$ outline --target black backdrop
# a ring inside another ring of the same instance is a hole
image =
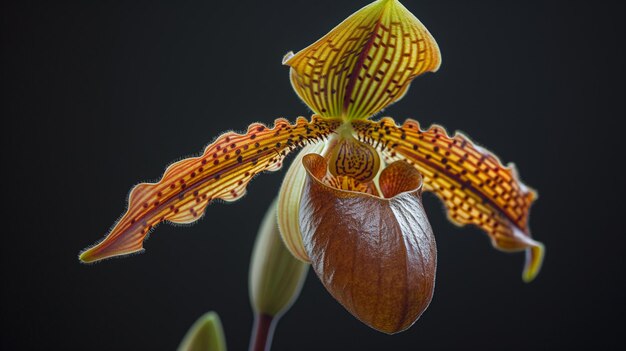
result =
[[[250,122],[309,114],[292,90],[280,58],[289,50],[299,50],[320,37],[367,1],[243,1],[25,2],[2,4],[2,107],[3,221],[1,233],[2,349],[173,349],[195,319],[208,309],[221,314],[230,350],[246,349],[252,322],[247,290],[248,261],[258,224],[279,186],[284,171],[260,176],[249,185],[247,197],[235,203],[210,205],[204,219],[190,227],[159,226],[146,243],[146,253],[89,266],[78,263],[78,251],[100,239],[124,209],[127,193],[136,182],[157,179],[169,162],[198,152],[223,130],[244,130]],[[438,242],[439,262],[435,295],[430,308],[410,330],[394,336],[383,335],[358,322],[330,297],[313,274],[309,275],[300,299],[279,324],[273,350],[408,349],[501,347],[513,350],[562,346],[624,346],[624,229],[618,225],[623,216],[623,147],[619,145],[624,111],[624,11],[611,5],[577,1],[462,1],[404,0],[404,4],[421,19],[437,39],[443,54],[442,70],[416,79],[405,98],[385,112],[399,120],[413,117],[426,126],[434,122],[464,132],[508,162],[515,161],[525,182],[539,191],[540,197],[532,209],[531,224],[534,236],[546,244],[547,254],[542,273],[531,285],[520,281],[523,254],[505,254],[492,249],[486,236],[473,227],[458,228],[447,222],[441,204],[431,195],[424,200]]]

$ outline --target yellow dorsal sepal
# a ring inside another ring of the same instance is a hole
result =
[[[301,99],[316,113],[325,117],[342,117],[347,120],[371,117],[403,96],[413,78],[423,73],[436,71],[441,63],[441,57],[437,43],[422,23],[397,0],[379,0],[366,6],[349,17],[319,40],[296,54],[288,53],[282,63],[291,67],[290,73],[292,86]]]

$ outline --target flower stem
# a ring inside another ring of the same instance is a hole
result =
[[[251,341],[249,351],[269,351],[271,347],[272,338],[273,338],[274,331],[278,318],[265,314],[260,313],[255,315],[255,321],[252,333]]]

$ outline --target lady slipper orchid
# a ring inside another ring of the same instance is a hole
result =
[[[300,117],[293,124],[282,118],[275,120],[273,128],[254,122],[243,135],[227,131],[210,144],[201,156],[185,159],[169,166],[158,183],[139,183],[130,193],[126,212],[102,241],[80,254],[80,261],[90,262],[141,251],[146,235],[160,222],[192,223],[202,216],[208,204],[217,199],[235,201],[242,197],[250,180],[261,172],[279,170],[289,152],[304,147],[289,168],[279,193],[278,218],[281,234],[288,249],[298,259],[310,263],[328,291],[357,318],[373,328],[388,333],[395,333],[409,328],[427,307],[433,294],[436,262],[435,240],[421,202],[421,191],[431,191],[444,202],[450,220],[457,225],[474,224],[488,234],[496,248],[505,251],[527,251],[523,279],[530,282],[538,273],[543,255],[543,245],[531,238],[528,225],[529,209],[537,194],[522,184],[513,166],[505,167],[496,156],[475,144],[462,134],[450,135],[438,125],[423,130],[416,121],[408,120],[401,125],[387,117],[375,122],[369,119],[404,96],[413,77],[438,70],[441,58],[437,43],[421,22],[396,0],[378,0],[356,12],[315,43],[296,54],[288,53],[282,62],[290,68],[290,80],[295,91],[314,113],[310,120]]]

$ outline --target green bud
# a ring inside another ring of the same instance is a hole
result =
[[[295,258],[285,246],[280,235],[277,219],[277,201],[275,200],[271,205],[264,218],[257,236],[251,260],[249,276],[249,292],[252,306],[257,315],[279,316],[286,312],[299,295],[310,265]]]
[[[227,349],[222,325],[219,317],[216,312],[211,311],[203,315],[194,323],[185,336],[178,348],[178,351],[226,351]]]

